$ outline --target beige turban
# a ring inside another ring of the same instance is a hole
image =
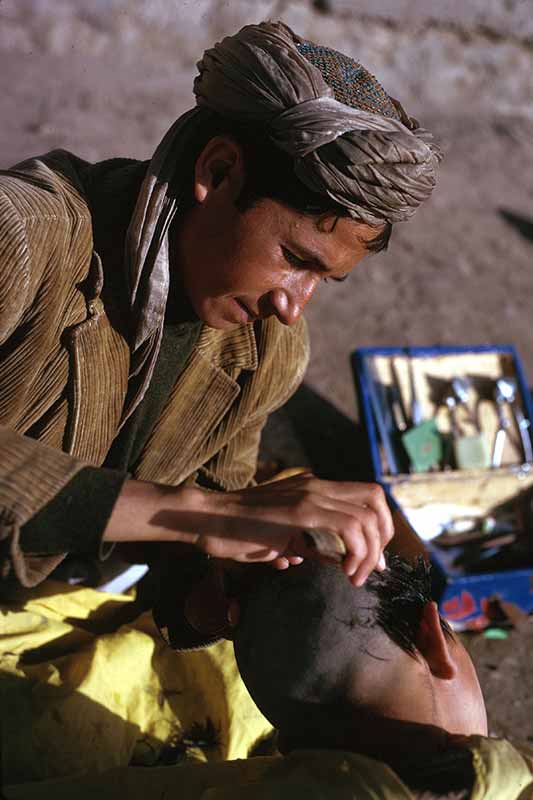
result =
[[[295,174],[311,190],[330,197],[354,218],[375,225],[407,220],[434,188],[440,154],[428,133],[419,128],[361,65],[335,51],[302,40],[281,22],[247,26],[206,52],[198,65],[199,74],[194,83],[197,106],[176,121],[156,150],[144,181],[128,232],[126,254],[133,319],[133,372],[143,376],[142,385],[148,384],[159,348],[169,283],[168,228],[180,205],[175,192],[168,191],[183,165],[183,156],[205,117],[211,111],[233,121],[258,127],[275,145],[293,157]]]

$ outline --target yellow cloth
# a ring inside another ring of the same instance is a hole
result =
[[[4,791],[5,800],[88,800],[95,798],[99,800],[143,800],[163,797],[167,800],[413,800],[414,796],[388,767],[381,763],[357,754],[319,750],[294,752],[288,757],[253,758],[219,764],[213,763],[149,769],[129,768],[113,770],[99,775],[33,785],[7,787]],[[521,753],[508,742],[501,740],[476,738],[470,742],[477,779],[470,800],[530,800],[533,796],[532,759],[531,752]]]
[[[111,595],[48,581],[17,609],[3,608],[0,614],[0,671],[2,776],[5,784],[74,774],[83,771],[100,771],[133,763],[151,765],[170,752],[171,756],[203,761],[245,758],[253,744],[271,731],[271,726],[254,705],[239,675],[230,642],[223,642],[202,651],[175,654],[162,640],[148,612],[128,624],[120,624],[120,616],[130,612],[132,597]],[[186,738],[176,751],[168,749]]]
[[[470,748],[473,753],[473,761],[476,778],[476,782],[470,800],[533,800],[533,750],[529,746],[523,745],[516,747],[506,740],[494,739],[479,737],[470,737]]]
[[[150,769],[130,768],[115,770],[95,776],[87,776],[64,781],[4,788],[5,800],[92,800],[96,798],[100,800],[144,800],[163,797],[167,800],[412,800],[412,795],[392,772],[383,764],[355,754],[323,751],[302,751],[286,757],[253,758],[219,764],[202,764]]]

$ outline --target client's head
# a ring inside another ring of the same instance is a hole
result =
[[[257,567],[252,590],[241,599],[243,613],[235,634],[235,651],[241,675],[257,705],[278,730],[285,750],[298,746],[330,746],[354,749],[361,747],[372,755],[374,742],[384,742],[396,723],[417,723],[406,728],[467,735],[488,733],[485,708],[475,670],[466,650],[439,615],[437,605],[431,600],[429,568],[422,560],[412,565],[395,556],[389,556],[387,571],[372,574],[363,588],[354,588],[339,568],[310,561],[282,573],[267,567]]]

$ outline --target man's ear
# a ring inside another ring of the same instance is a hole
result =
[[[423,614],[416,640],[416,647],[428,665],[432,674],[437,678],[444,680],[451,680],[457,675],[457,669],[452,648],[450,648],[450,641],[446,636],[441,626],[437,603],[429,602],[424,607]]]
[[[197,202],[202,203],[211,196],[214,191],[223,186],[223,189],[233,201],[237,199],[244,184],[244,163],[242,149],[238,143],[230,137],[222,136],[216,136],[209,140],[199,155],[196,161],[194,175],[194,195]]]

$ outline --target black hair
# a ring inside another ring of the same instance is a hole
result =
[[[366,586],[367,590],[378,598],[375,623],[400,647],[410,655],[416,655],[416,638],[422,618],[424,608],[431,599],[431,584],[430,565],[421,555],[413,564],[393,554],[387,556],[388,569],[380,573],[374,572],[369,576]],[[441,626],[445,634],[452,636],[450,625],[441,617]]]
[[[245,182],[236,203],[238,209],[243,213],[264,198],[274,200],[300,213],[319,217],[330,216],[337,218],[350,217],[348,210],[327,195],[312,191],[296,177],[292,157],[273,144],[260,128],[256,126],[236,123],[210,111],[196,130],[194,141],[190,142],[182,162],[187,172],[176,175],[176,182],[185,204],[191,201],[193,194],[194,166],[198,157],[209,140],[217,136],[229,136],[242,148],[244,162]],[[368,253],[376,253],[387,249],[392,232],[392,224],[384,221],[373,238],[365,242]]]

